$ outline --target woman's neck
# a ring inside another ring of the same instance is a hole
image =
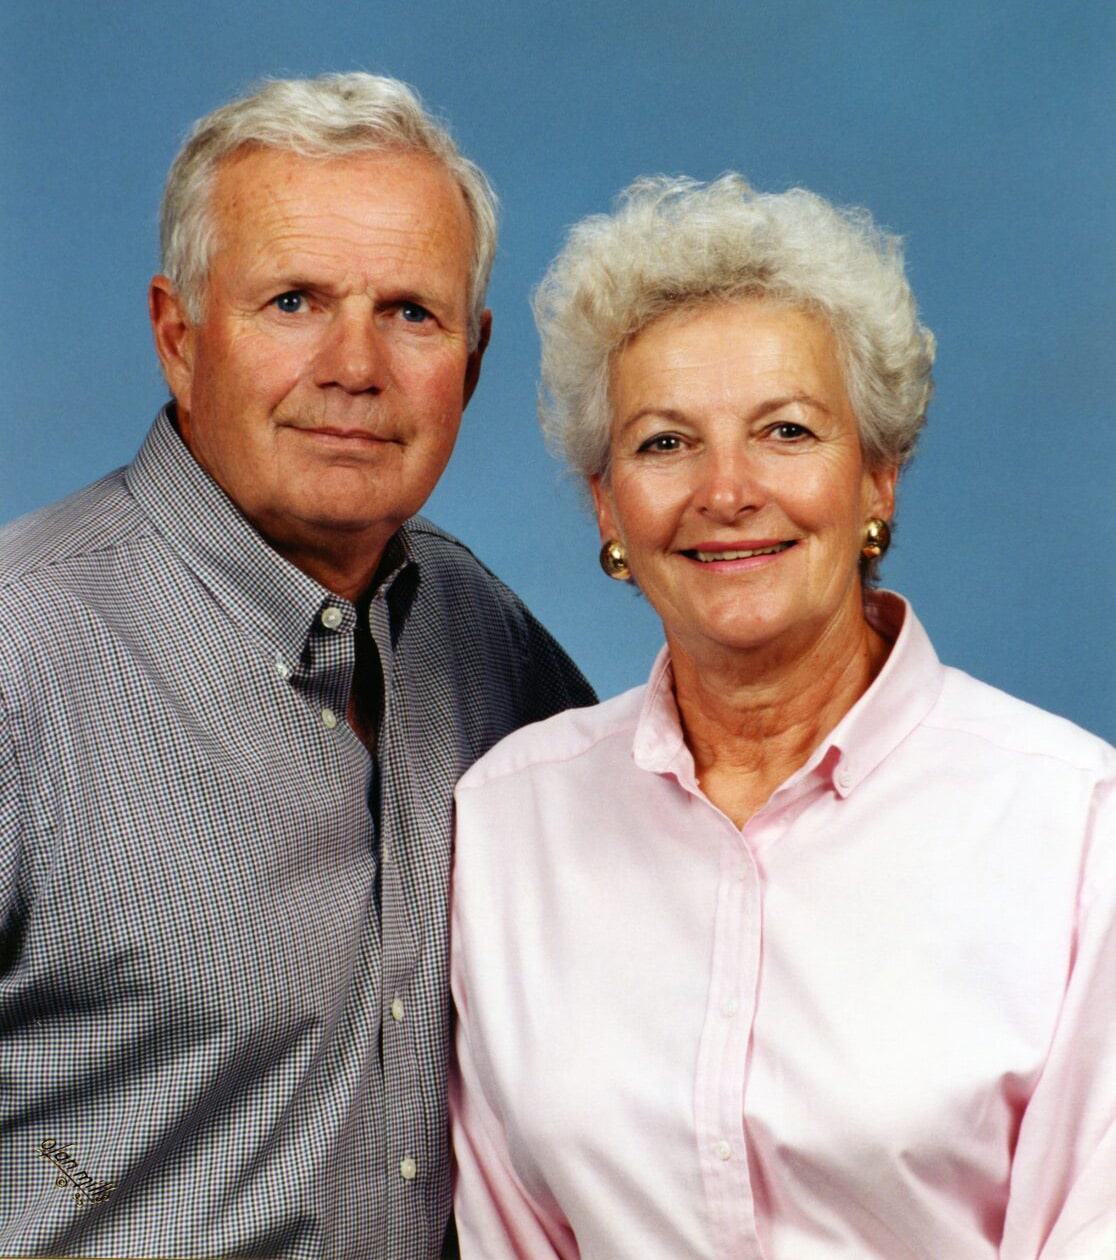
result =
[[[832,730],[869,687],[887,659],[891,646],[865,621],[858,606],[854,620],[835,623],[805,646],[788,652],[777,645],[751,651],[725,650],[698,661],[676,642],[670,642],[676,699],[687,743],[693,755],[698,779],[707,797],[741,828],[764,804],[777,787],[804,764],[827,733]]]

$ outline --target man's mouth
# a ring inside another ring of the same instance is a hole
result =
[[[314,436],[352,440],[380,441],[385,440],[376,433],[370,430],[358,427],[322,426],[298,426],[304,432]]]
[[[730,549],[713,551],[697,550],[689,550],[682,553],[703,563],[719,562],[745,559],[758,556],[773,555],[786,550],[795,545],[795,540],[790,540],[749,549]]]
[[[325,448],[332,446],[338,449],[358,450],[363,448],[369,451],[396,443],[398,439],[382,427],[376,428],[348,425],[320,425],[295,423],[285,426],[301,435],[319,443]]]

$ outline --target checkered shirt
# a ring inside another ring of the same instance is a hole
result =
[[[530,614],[459,542],[417,517],[400,530],[368,616],[385,678],[382,723],[374,759],[346,723],[358,612],[271,551],[188,453],[164,410],[132,466],[0,532],[0,1255],[425,1259],[438,1256],[451,1204],[444,1097],[448,1038],[447,905],[453,783],[472,762],[511,729],[594,697],[580,673]]]

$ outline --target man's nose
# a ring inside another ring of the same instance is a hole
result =
[[[318,356],[318,384],[322,386],[336,386],[350,393],[378,393],[384,388],[388,370],[388,356],[383,331],[378,328],[375,313],[367,310],[340,311],[333,318]]]

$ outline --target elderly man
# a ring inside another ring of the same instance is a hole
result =
[[[582,676],[521,604],[457,541],[416,515],[446,465],[490,332],[483,296],[495,246],[495,203],[485,180],[402,84],[362,74],[274,84],[201,120],[173,165],[162,208],[163,270],[149,289],[154,340],[174,401],[158,416],[135,462],[63,503],[12,524],[0,537],[0,1254],[425,1258],[440,1254],[451,1202],[445,1124],[447,882],[452,784],[474,759],[515,727],[593,698]]]

